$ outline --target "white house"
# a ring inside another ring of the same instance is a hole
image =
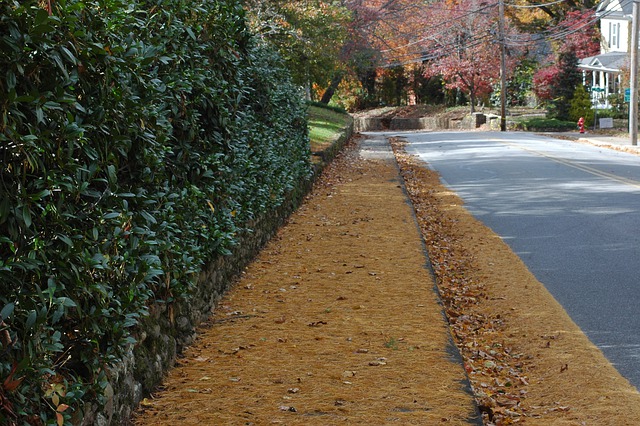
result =
[[[583,70],[584,84],[595,89],[592,93],[593,99],[606,107],[608,95],[622,92],[625,82],[622,81],[622,70],[629,65],[629,56],[631,40],[630,36],[631,30],[633,0],[603,0],[596,10],[596,15],[600,20],[600,26],[602,37],[601,54],[580,60],[579,68]]]

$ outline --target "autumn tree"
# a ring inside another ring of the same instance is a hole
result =
[[[292,71],[295,81],[305,86],[323,102],[328,103],[344,78],[353,79],[360,85],[359,101],[355,103],[361,107],[375,105],[380,99],[377,93],[380,75],[391,75],[382,69],[395,68],[395,76],[400,77],[398,68],[410,63],[420,63],[424,49],[424,32],[433,24],[434,8],[431,0],[303,0],[247,0],[245,4],[252,28],[267,42],[276,46]],[[397,82],[405,81],[396,77]],[[396,87],[398,93],[403,91]]]
[[[381,98],[377,91],[386,86],[387,93],[391,87],[380,78],[392,75],[396,82],[412,84],[411,71],[418,64],[426,64],[424,77],[443,80],[446,88],[467,94],[473,110],[480,99],[492,92],[499,78],[500,62],[497,2],[474,0],[245,0],[253,29],[266,41],[277,46],[298,84],[307,87],[312,97],[328,104],[344,79],[357,82],[359,89],[357,106],[374,106]],[[539,57],[536,42],[544,39],[552,43],[556,54],[568,46],[580,57],[596,54],[600,45],[592,9],[595,0],[552,2],[546,3],[533,0],[514,0],[506,3],[507,32],[505,41],[507,50],[508,72],[520,61],[519,52],[527,49]],[[510,82],[509,88],[527,87],[532,74],[528,71],[517,76],[518,82]],[[557,68],[549,68],[534,77],[535,81],[549,84]],[[511,34],[516,28],[530,30],[532,34]],[[534,87],[537,93],[549,92],[549,87]],[[555,56],[546,62],[555,64]],[[396,93],[403,93],[402,89],[395,87]],[[410,77],[403,80],[402,75]]]
[[[534,74],[533,79],[533,90],[537,98],[544,103],[553,100],[553,95],[552,86],[553,86],[555,77],[560,70],[556,64],[551,65],[543,68]]]
[[[587,11],[593,9],[599,1],[597,0],[586,0],[578,1],[571,0],[548,2],[544,2],[537,0],[514,0],[509,2],[506,12],[512,21],[519,29],[533,33],[545,32],[566,18],[568,14],[577,11]]]
[[[370,52],[379,52],[375,56],[380,67],[396,70],[394,75],[399,75],[399,68],[405,68],[404,73],[409,77],[416,64],[425,63],[424,78],[446,82],[446,88],[467,93],[474,109],[478,99],[490,93],[500,73],[499,46],[496,42],[497,36],[498,9],[495,3],[450,0],[428,1],[390,0],[382,1],[364,1],[352,0],[349,7],[354,12],[354,23],[362,23],[355,27],[359,36],[370,48]],[[371,77],[375,74],[369,69],[360,66],[358,74],[365,88],[373,88]],[[389,76],[389,71],[377,72],[377,76]],[[414,80],[406,78],[407,85]],[[376,63],[371,61],[370,66]]]
[[[339,2],[319,0],[246,0],[245,5],[251,29],[264,41],[276,47],[291,72],[294,82],[307,89],[311,97],[314,87],[324,87],[336,72],[343,67],[342,54],[347,37],[349,24],[351,17],[349,10]]]
[[[399,0],[345,0],[344,4],[352,13],[352,20],[349,27],[349,37],[344,49],[344,57],[347,62],[347,69],[351,71],[362,87],[362,98],[359,106],[371,106],[376,104],[380,98],[377,93],[377,80],[379,76],[391,75],[384,68],[393,68],[396,82],[403,81],[403,77],[399,73],[404,61],[410,62],[421,55],[413,51],[413,40],[424,28],[430,13],[429,0]]]
[[[443,23],[432,29],[428,50],[427,67],[425,72],[426,76],[441,76],[445,82],[448,89],[456,89],[468,94],[471,106],[471,112],[475,112],[475,107],[479,98],[489,94],[500,75],[500,44],[496,43],[498,15],[496,5],[474,0],[466,2],[443,1],[434,7],[440,16],[435,22]]]
[[[571,102],[571,96],[567,97],[567,93],[562,93],[558,97],[558,90],[562,91],[567,88],[559,87],[565,79],[562,74],[569,74],[578,73],[577,66],[577,60],[596,55],[600,52],[600,40],[601,36],[596,24],[597,20],[593,9],[583,11],[571,11],[566,13],[566,17],[558,23],[549,37],[552,42],[553,52],[547,59],[548,66],[540,68],[534,76],[534,89],[539,99],[543,101],[552,101],[552,110],[556,110],[560,102]],[[572,56],[572,65],[566,64],[567,58]],[[569,106],[560,107],[559,112],[564,112]],[[551,111],[552,115],[557,112]],[[575,88],[574,84],[571,90]]]
[[[580,59],[596,55],[600,53],[600,45],[601,37],[597,22],[598,21],[593,10],[586,10],[582,11],[571,11],[567,13],[564,19],[560,21],[554,30],[551,37],[554,42],[554,49],[558,52],[574,51],[578,59]]]
[[[510,105],[526,105],[530,100],[533,90],[533,76],[537,66],[537,62],[528,58],[522,58],[515,67],[512,74],[507,83],[507,100]]]
[[[380,50],[388,46],[385,41],[392,34],[397,34],[399,27],[407,27],[402,23],[411,9],[416,7],[416,2],[405,0],[380,1],[346,0],[246,0],[245,5],[252,28],[267,42],[277,47],[292,72],[295,81],[302,86],[308,87],[312,97],[318,93],[322,102],[328,103],[345,75],[354,75],[361,85],[365,98],[374,98],[376,73],[381,63]]]
[[[548,116],[552,118],[557,118],[568,119],[569,115],[570,103],[574,96],[576,89],[582,82],[582,75],[577,67],[578,61],[575,51],[570,50],[561,53],[558,62],[558,72],[551,82],[551,100],[549,104]]]

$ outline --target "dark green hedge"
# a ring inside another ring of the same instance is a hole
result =
[[[321,102],[312,101],[308,101],[307,104],[308,105],[326,109],[336,112],[344,114],[347,114],[347,111],[343,108],[339,106],[326,104]]]
[[[557,131],[557,132],[577,130],[577,124],[573,122],[568,121],[564,121],[553,118],[554,119],[544,118],[533,118],[521,122],[517,125],[523,130],[528,131],[548,131],[552,132]]]
[[[133,341],[130,332],[151,302],[169,303],[186,295],[204,263],[213,256],[228,253],[237,233],[256,216],[280,204],[288,190],[311,173],[304,105],[277,56],[257,44],[245,28],[242,6],[233,0],[191,2],[186,0],[129,1],[119,0],[53,0],[49,2],[6,0],[0,6],[0,424],[54,424],[68,419],[86,401],[99,403],[106,382],[104,365],[118,360],[124,347]]]

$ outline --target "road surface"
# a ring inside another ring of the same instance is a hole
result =
[[[632,384],[640,389],[640,156],[589,145],[549,138],[528,133],[470,132],[437,132],[407,133],[396,134],[408,140],[407,152],[418,156],[440,173],[444,182],[460,196],[471,213],[504,239],[560,303],[591,340]]]

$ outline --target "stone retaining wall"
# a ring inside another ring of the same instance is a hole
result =
[[[108,367],[109,384],[104,391],[106,402],[105,409],[99,412],[92,406],[86,407],[84,413],[78,413],[76,424],[92,426],[130,425],[131,415],[143,398],[151,393],[174,363],[178,354],[195,340],[197,326],[210,315],[217,303],[246,266],[253,260],[263,246],[283,224],[288,217],[300,204],[322,169],[332,160],[352,136],[354,125],[350,125],[344,134],[327,150],[322,153],[323,162],[314,166],[313,178],[300,182],[291,192],[281,207],[264,215],[247,226],[253,231],[238,236],[238,244],[231,255],[214,258],[202,271],[190,298],[186,300],[180,299],[168,305],[154,305],[150,307],[150,313],[136,332],[137,343],[130,348],[126,357],[119,364]]]
[[[373,117],[365,118],[359,117],[355,118],[354,127],[356,132],[393,130],[394,131],[411,130],[437,130],[460,129],[475,129],[487,123],[487,115],[480,113],[475,113],[466,116],[462,119],[453,119],[435,116],[418,118],[395,118]]]

